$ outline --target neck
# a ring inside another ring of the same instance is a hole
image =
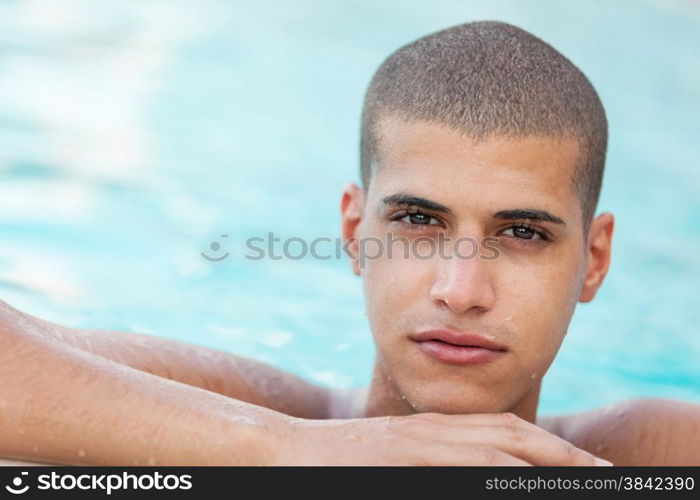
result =
[[[395,415],[409,415],[418,412],[400,392],[390,378],[386,375],[375,359],[372,381],[365,392],[366,396],[363,410],[359,411],[359,417],[371,417]],[[539,380],[526,395],[520,399],[513,407],[502,410],[503,413],[510,412],[531,423],[536,423],[536,416],[541,384]]]

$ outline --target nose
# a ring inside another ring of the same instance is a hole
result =
[[[490,310],[495,302],[495,292],[491,275],[491,262],[483,259],[478,256],[468,259],[455,255],[442,261],[430,291],[431,299],[441,307],[446,307],[456,314],[463,314],[471,310],[482,312]]]

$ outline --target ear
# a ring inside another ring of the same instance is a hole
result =
[[[340,207],[341,211],[341,233],[344,245],[350,258],[351,268],[354,274],[360,276],[359,255],[359,225],[362,219],[362,214],[364,203],[364,194],[362,188],[353,183],[348,183],[344,188],[342,194]]]
[[[614,225],[614,215],[608,212],[604,212],[596,217],[592,220],[588,235],[587,252],[587,267],[582,288],[579,298],[579,302],[589,302],[593,299],[607,272],[610,265],[612,236]]]

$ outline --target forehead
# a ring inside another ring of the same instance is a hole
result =
[[[572,187],[572,174],[578,158],[579,148],[575,139],[530,136],[521,138],[497,136],[478,141],[439,123],[415,120],[404,121],[391,117],[383,117],[378,123],[378,167],[370,183],[370,199],[374,188],[376,195],[383,196],[390,191],[405,191],[467,207],[473,210],[480,207],[486,210],[500,209],[507,205],[527,206],[561,212],[576,211],[580,206]]]

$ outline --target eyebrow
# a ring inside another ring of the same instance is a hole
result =
[[[566,224],[562,219],[544,210],[534,209],[511,209],[507,210],[501,210],[491,215],[495,218],[505,220],[519,220],[523,219],[541,222],[549,222],[566,226]]]
[[[415,206],[434,211],[450,214],[453,212],[445,206],[421,197],[402,193],[391,195],[383,198],[382,201],[385,205],[408,206]]]
[[[544,210],[528,208],[520,209],[508,209],[498,211],[492,214],[492,217],[503,220],[527,220],[541,222],[548,222],[566,226],[566,223],[562,219]],[[413,206],[422,208],[447,214],[452,214],[452,211],[447,207],[438,203],[418,196],[402,193],[398,193],[393,195],[387,196],[382,199],[383,204],[387,205],[402,206]]]

